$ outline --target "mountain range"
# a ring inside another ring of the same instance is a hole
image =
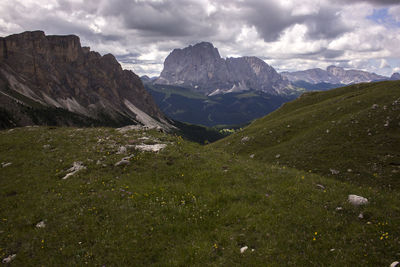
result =
[[[0,98],[2,118],[1,123],[3,127],[10,126],[17,126],[52,123],[64,125],[89,124],[123,125],[132,124],[138,124],[153,127],[168,127],[168,122],[153,100],[150,94],[145,90],[139,77],[131,71],[122,69],[120,65],[113,55],[107,54],[103,56],[87,47],[81,47],[79,37],[74,35],[62,36],[46,35],[41,31],[32,31],[0,38]]]
[[[380,81],[387,80],[396,80],[400,78],[400,73],[395,73],[390,77],[388,77],[364,71],[351,69],[352,70],[345,70],[343,67],[333,66],[328,66],[326,70],[318,68],[310,69],[302,71],[290,72],[281,72],[281,75],[287,78],[289,81],[294,82],[302,81],[313,84],[323,83],[338,84],[352,84],[364,82]]]
[[[209,95],[221,93],[237,92],[251,89],[271,94],[283,94],[290,86],[289,80],[285,79],[272,67],[257,57],[221,58],[217,48],[208,42],[203,42],[181,49],[175,49],[165,58],[164,67],[159,78],[154,82],[155,84],[176,85]]]

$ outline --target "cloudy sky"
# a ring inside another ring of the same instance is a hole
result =
[[[400,71],[400,0],[211,0],[2,0],[0,4],[0,37],[29,30],[43,30],[48,34],[75,34],[80,36],[82,44],[103,54],[110,53],[114,54],[124,67],[132,70],[140,75],[158,76],[162,68],[165,57],[175,48],[182,48],[201,41],[211,41],[219,50],[222,57],[254,56],[260,57],[279,71],[287,70],[292,71],[318,67],[323,68],[333,64],[347,68],[356,68],[387,75]]]

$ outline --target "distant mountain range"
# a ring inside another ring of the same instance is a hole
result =
[[[150,94],[145,90],[139,77],[131,71],[123,70],[113,55],[107,54],[103,56],[87,47],[81,47],[79,37],[74,35],[62,36],[47,36],[41,31],[35,31],[12,35],[0,39],[0,128],[38,124],[73,125],[110,125],[114,126],[132,124],[137,124],[155,127],[167,127],[166,119],[153,100]]]
[[[182,49],[174,49],[165,60],[163,69],[159,77],[151,77],[145,76],[141,77],[147,90],[152,94],[155,100],[163,112],[173,119],[196,124],[201,124],[209,126],[236,124],[242,124],[267,114],[306,91],[323,91],[354,83],[399,79],[400,73],[393,74],[391,78],[359,70],[346,70],[340,67],[329,66],[326,71],[318,68],[303,71],[278,73],[274,68],[257,57],[221,58],[217,48],[208,42],[202,42]]]
[[[275,69],[257,57],[248,57],[232,58],[222,59],[217,48],[207,41],[181,49],[175,49],[169,54],[164,63],[164,67],[159,78],[153,82],[156,84],[175,85],[188,88],[194,91],[209,95],[213,95],[222,93],[237,92],[248,90],[254,90],[276,95],[281,94],[291,88],[290,82],[282,77]]]
[[[325,70],[318,68],[310,69],[302,71],[290,72],[282,72],[281,75],[288,79],[290,82],[294,82],[303,81],[312,84],[326,83],[333,84],[341,84],[345,85],[366,82],[380,81],[387,80],[396,80],[400,79],[400,73],[395,73],[390,77],[383,76],[377,74],[359,70],[345,70],[344,68],[335,66],[330,66]]]

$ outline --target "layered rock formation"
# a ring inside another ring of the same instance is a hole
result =
[[[290,86],[289,82],[286,80],[270,66],[260,59],[255,57],[248,57],[232,58],[222,59],[216,47],[206,41],[183,49],[174,49],[166,59],[164,63],[164,68],[160,76],[155,82],[157,84],[178,85],[196,90],[206,94],[213,94],[221,92],[230,92],[248,90],[252,89],[274,94],[278,94]]]
[[[376,74],[358,70],[346,70],[343,68],[335,66],[330,66],[325,70],[323,70],[318,68],[301,71],[291,72],[282,72],[281,75],[282,75],[292,82],[300,81],[304,81],[313,84],[323,83],[340,84],[349,84],[365,82],[379,81],[383,80],[387,80],[390,78]]]
[[[0,39],[0,91],[3,98],[7,97],[14,101],[20,101],[20,104],[31,106],[38,105],[62,108],[92,118],[97,118],[104,116],[117,120],[129,120],[135,123],[157,125],[165,119],[151,97],[144,88],[139,77],[131,71],[123,70],[113,55],[109,54],[103,56],[87,47],[81,47],[79,37],[73,35],[65,36],[47,36],[41,31],[35,31],[12,35]]]

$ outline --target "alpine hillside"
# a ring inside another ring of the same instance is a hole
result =
[[[255,121],[241,132],[219,141],[213,145],[227,150],[232,153],[250,156],[256,160],[269,163],[288,166],[359,184],[399,189],[400,182],[400,81],[386,81],[384,82],[358,84],[322,92],[307,92],[297,99],[264,117]]]

